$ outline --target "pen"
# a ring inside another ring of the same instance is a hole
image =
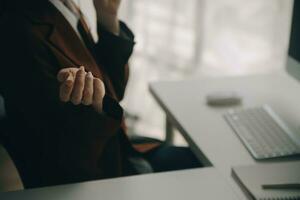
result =
[[[268,184],[262,185],[262,188],[265,189],[288,189],[297,190],[299,189],[300,191],[300,183],[285,183],[281,184]]]

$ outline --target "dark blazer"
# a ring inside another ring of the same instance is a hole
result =
[[[135,173],[128,161],[128,155],[134,152],[125,134],[125,126],[122,109],[118,103],[123,97],[128,77],[128,67],[127,63],[134,47],[133,35],[125,25],[121,23],[122,37],[117,37],[99,28],[100,40],[91,51],[86,48],[70,25],[59,11],[49,1],[40,5],[10,9],[4,15],[0,26],[1,30],[0,92],[4,95],[8,120],[9,131],[5,136],[5,145],[14,160],[23,182],[26,188],[46,186],[97,179],[116,177]],[[81,105],[77,106],[59,101],[59,84],[56,78],[58,71],[65,67],[76,67],[85,66],[86,71],[90,71],[97,77],[104,81],[107,93],[104,99],[104,111],[101,115],[97,113],[90,107]]]

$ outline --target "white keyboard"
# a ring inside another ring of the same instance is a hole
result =
[[[225,114],[224,116],[226,120],[241,140],[253,157],[258,160],[281,157],[297,155],[300,155],[300,147],[299,142],[296,137],[276,114],[269,106],[263,106],[261,107],[248,109],[238,110],[232,110]]]

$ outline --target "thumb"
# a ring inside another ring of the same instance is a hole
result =
[[[58,74],[57,75],[57,80],[60,82],[65,82],[66,80],[72,78],[69,76],[73,76],[73,78],[74,78],[76,74],[79,69],[77,68],[65,68],[61,70],[60,70]]]

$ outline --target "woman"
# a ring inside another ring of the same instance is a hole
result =
[[[26,188],[38,187],[90,180],[116,177],[156,171],[162,171],[196,167],[201,165],[188,149],[162,146],[143,154],[136,151],[132,146],[126,135],[126,129],[122,108],[119,104],[124,95],[129,73],[128,61],[132,53],[134,45],[134,36],[125,24],[118,21],[119,0],[100,0],[90,1],[70,0],[9,0],[10,5],[2,20],[1,43],[1,67],[0,88],[4,95],[10,128],[5,140],[6,146],[16,164]],[[91,8],[88,12],[84,12],[87,7]]]

